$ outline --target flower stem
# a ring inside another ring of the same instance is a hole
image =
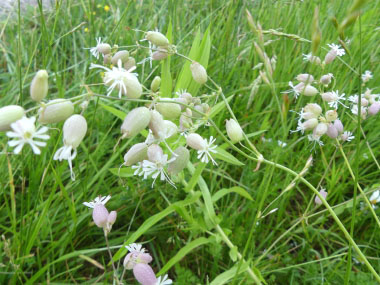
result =
[[[109,252],[110,259],[112,264],[113,270],[114,279],[116,280],[117,284],[120,284],[120,282],[118,278],[117,277],[117,272],[113,259],[112,252],[111,254],[108,238],[106,233],[104,234],[105,238],[108,254]]]

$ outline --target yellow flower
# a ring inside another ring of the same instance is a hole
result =
[[[106,6],[105,4],[104,9],[107,13],[110,9],[111,8],[107,5]]]
[[[94,11],[91,13],[94,15],[96,15],[96,12]]]
[[[84,32],[89,32],[89,29],[86,27],[84,30]]]

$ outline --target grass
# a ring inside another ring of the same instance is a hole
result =
[[[34,156],[29,148],[24,148],[21,156],[10,155],[6,136],[1,132],[0,179],[0,227],[3,238],[0,242],[0,283],[112,283],[112,273],[102,231],[93,224],[90,211],[81,204],[99,195],[113,195],[106,208],[118,211],[118,218],[108,238],[114,255],[124,242],[137,238],[152,254],[155,273],[164,269],[177,284],[207,284],[225,272],[232,284],[249,284],[253,282],[244,262],[238,262],[237,252],[242,253],[255,275],[260,275],[269,284],[376,284],[376,279],[348,242],[341,229],[324,206],[315,207],[313,193],[302,180],[273,164],[263,163],[256,172],[257,163],[238,152],[246,150],[238,145],[238,149],[226,149],[245,165],[238,166],[218,160],[218,166],[206,165],[203,172],[194,154],[192,158],[196,174],[202,175],[204,182],[198,182],[189,169],[184,172],[186,181],[194,187],[177,185],[177,189],[158,181],[152,190],[150,180],[144,181],[137,177],[119,177],[109,171],[123,163],[123,155],[133,144],[142,141],[139,137],[124,141],[113,151],[119,135],[120,120],[100,105],[107,104],[125,112],[142,104],[137,102],[107,101],[97,98],[92,100],[85,114],[89,127],[74,164],[77,180],[71,182],[67,164],[53,161],[54,152],[61,146],[62,123],[51,130],[49,143],[40,156]],[[339,34],[331,19],[341,22],[348,13],[352,1],[146,1],[59,1],[50,13],[39,9],[18,15],[12,13],[0,23],[0,45],[2,55],[0,62],[0,105],[21,104],[26,109],[35,106],[29,97],[29,85],[37,69],[47,69],[50,75],[48,99],[74,97],[86,92],[83,84],[99,83],[99,75],[87,69],[93,60],[86,48],[94,45],[95,37],[102,36],[109,44],[132,45],[143,35],[130,29],[167,31],[171,22],[172,40],[180,53],[187,54],[199,28],[202,36],[210,25],[211,50],[207,73],[221,87],[226,97],[234,96],[229,104],[244,131],[265,159],[300,173],[311,155],[314,161],[303,177],[316,188],[327,188],[328,203],[375,270],[380,273],[378,227],[371,212],[359,210],[359,191],[354,206],[355,181],[351,176],[343,155],[332,141],[323,147],[312,150],[308,141],[300,133],[290,134],[289,130],[296,129],[296,114],[288,110],[298,110],[311,99],[304,97],[296,101],[280,92],[286,90],[288,82],[300,73],[311,73],[318,79],[322,72],[302,61],[302,54],[310,52],[310,43],[270,34],[264,36],[266,54],[278,57],[272,85],[261,83],[258,92],[250,99],[252,84],[259,74],[259,69],[253,69],[261,60],[253,44],[260,41],[248,25],[245,10],[249,11],[264,30],[272,29],[311,40],[311,24],[315,6],[319,7],[323,47],[338,40]],[[336,78],[334,89],[351,95],[359,92],[358,76],[360,68],[373,71],[374,79],[367,85],[378,93],[376,83],[379,72],[378,15],[379,1],[372,1],[364,6],[361,19],[345,30],[345,36],[351,40],[347,55],[327,68]],[[368,193],[378,189],[380,173],[376,159],[380,150],[379,127],[376,115],[362,122],[363,137],[343,145],[343,149],[361,187]],[[153,63],[153,74],[147,65],[137,69],[140,81],[148,88],[153,77],[160,74],[161,64]],[[208,201],[218,191],[237,186],[247,191],[253,200],[234,193],[227,194],[216,202]],[[175,84],[184,62],[183,58],[171,56],[170,73]],[[225,120],[232,117],[225,108],[212,119],[216,126],[224,133]],[[228,146],[214,126],[199,130],[204,137],[215,136],[218,144]],[[348,110],[340,116],[347,129],[357,130],[357,121]],[[212,106],[216,97],[203,86],[199,91]],[[135,285],[133,275],[127,271],[125,283]],[[93,92],[105,94],[106,90],[101,86],[91,86]],[[199,201],[186,206],[181,201],[195,198]],[[136,56],[138,62],[147,54],[140,50]],[[278,146],[277,140],[287,142],[285,149]],[[175,256],[179,257],[168,267],[167,262]],[[153,224],[152,217],[164,216]],[[104,5],[110,5],[110,11],[104,11]],[[266,216],[274,207],[279,210]],[[262,136],[273,141],[264,143]],[[195,196],[200,190],[202,198]]]

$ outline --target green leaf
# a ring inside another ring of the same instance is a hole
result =
[[[114,261],[116,261],[123,257],[127,253],[127,249],[123,246],[133,243],[141,236],[157,223],[164,218],[170,214],[175,211],[176,206],[179,207],[187,206],[192,204],[200,198],[201,194],[200,192],[195,192],[192,196],[182,201],[175,202],[162,211],[152,216],[146,220],[144,222],[127,240],[124,244],[113,257]]]
[[[173,97],[171,96],[172,90],[172,79],[170,69],[170,63],[171,57],[169,56],[164,60],[162,61],[161,66],[161,85],[160,89],[162,97]],[[169,40],[171,43],[172,41],[172,25],[170,20],[169,24],[168,29],[166,36]]]
[[[99,103],[103,108],[109,112],[122,120],[124,120],[124,118],[125,118],[127,114],[113,107],[105,105],[101,103]]]
[[[159,276],[165,274],[171,267],[177,263],[182,259],[190,252],[191,252],[196,248],[200,246],[211,242],[213,239],[202,237],[200,237],[187,244],[178,251],[176,255],[169,260],[165,265],[157,274],[157,276]]]
[[[216,153],[214,153],[212,154],[213,158],[214,158],[225,161],[231,164],[239,166],[244,166],[244,163],[240,162],[237,158],[228,152],[223,149],[219,147],[216,148]]]
[[[214,203],[220,199],[224,196],[230,193],[236,193],[248,199],[249,200],[253,201],[253,199],[248,192],[244,189],[238,186],[236,186],[228,189],[224,188],[215,193],[212,197],[212,200]]]
[[[215,116],[223,110],[225,109],[225,103],[226,102],[222,101],[220,102],[211,108],[211,111],[208,117],[211,118],[215,117]],[[227,102],[229,103],[232,99],[235,96],[233,95],[229,96],[231,97],[226,98]]]
[[[240,264],[237,264],[230,269],[217,276],[210,284],[211,285],[220,285],[228,283],[231,279],[235,277],[235,275],[240,274],[248,269],[248,263],[243,263],[240,267],[239,272],[237,272],[239,265]]]

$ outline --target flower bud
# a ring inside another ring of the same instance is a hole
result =
[[[161,50],[153,52],[152,57],[153,60],[157,60],[157,61],[165,59],[168,57],[168,52],[163,50]]]
[[[227,134],[230,139],[233,143],[235,143],[242,140],[243,138],[243,131],[238,122],[237,122],[233,119],[229,119],[231,120],[226,120],[226,128]]]
[[[182,111],[187,107],[181,104],[183,104],[187,105],[188,103],[186,99],[184,98],[174,98],[174,101],[180,103],[179,105],[181,109],[181,111]]]
[[[326,134],[331,138],[334,139],[338,137],[338,131],[336,127],[332,124],[329,124]]]
[[[327,124],[323,123],[319,123],[315,128],[313,131],[313,133],[314,135],[319,137],[323,135],[327,132],[328,127]]]
[[[318,124],[318,119],[314,118],[310,118],[312,119],[309,119],[302,123],[303,129],[306,130],[313,130]]]
[[[202,84],[206,83],[207,79],[207,74],[206,70],[201,64],[197,62],[193,62],[190,66],[193,78],[197,83]]]
[[[321,189],[319,192],[324,199],[326,199],[327,195],[327,191],[326,193],[325,189]],[[317,196],[316,196],[314,201],[316,201],[314,202],[318,205],[321,205],[322,203],[321,199]]]
[[[321,60],[318,56],[310,55],[308,60],[309,60],[310,63],[314,64],[319,65],[321,64]]]
[[[320,83],[326,86],[328,86],[331,82],[333,75],[332,73],[328,73],[328,74],[322,76],[320,80]]]
[[[169,41],[162,33],[155,31],[148,31],[145,36],[146,39],[156,46],[162,46],[164,47],[169,45]]]
[[[74,107],[73,103],[69,100],[63,99],[56,99],[49,101],[46,106],[43,106],[39,111],[39,117],[38,121],[43,124],[50,123],[57,123],[67,119],[68,117],[72,115],[74,111]]]
[[[334,127],[337,129],[338,133],[342,133],[344,128],[342,122],[338,119],[337,118],[334,122]]]
[[[335,49],[331,49],[326,55],[324,60],[325,64],[328,64],[332,62],[337,56],[337,51]]]
[[[188,135],[186,139],[187,145],[194,149],[198,150],[202,150],[205,149],[206,145],[206,143],[204,139],[198,134],[194,133],[192,133]]]
[[[161,139],[166,139],[171,137],[177,133],[178,132],[178,128],[176,124],[171,121],[167,120],[164,120],[163,129],[163,133],[159,135]]]
[[[111,62],[112,57],[111,54],[107,54],[103,56],[103,63],[106,64],[110,64]]]
[[[18,121],[20,119],[25,115],[25,111],[24,110],[21,106],[14,105],[11,105],[0,108],[0,131],[6,131],[11,129],[10,125],[14,122]]]
[[[191,114],[189,117],[187,114],[182,114],[180,117],[180,129],[183,131],[190,128],[192,124]]]
[[[115,223],[117,216],[117,212],[115,211],[111,211],[109,214],[107,219],[107,223],[111,226]]]
[[[138,254],[133,252],[129,252],[124,259],[123,264],[124,268],[128,270],[132,270],[136,264],[136,259]]]
[[[153,144],[148,147],[147,152],[148,160],[152,162],[157,162],[161,161],[161,159],[164,154],[162,149],[159,145],[155,144]]]
[[[173,120],[179,117],[181,113],[181,106],[175,103],[165,103],[167,102],[164,103],[157,103],[156,106],[156,110],[162,114],[164,118],[170,119]],[[174,102],[174,100],[170,98],[161,98],[164,100],[168,101],[172,101]]]
[[[124,77],[123,78],[126,88],[126,94],[123,93],[127,98],[132,99],[138,99],[142,94],[142,87],[140,83],[135,75],[131,73],[126,73]]]
[[[189,104],[192,102],[193,98],[191,94],[190,93],[184,92],[185,93],[181,93],[179,97],[180,98],[182,98],[186,100],[188,105]]]
[[[136,62],[134,58],[133,57],[129,57],[127,61],[124,64],[124,69],[129,70],[134,67],[136,67]]]
[[[314,81],[314,77],[312,75],[308,74],[300,74],[295,78],[299,81],[305,83],[312,83]]]
[[[121,61],[123,64],[127,62],[129,58],[129,52],[126,50],[122,50],[115,53],[111,60],[112,64],[116,66],[118,64],[118,60],[122,60]]]
[[[306,105],[303,110],[304,114],[310,114],[311,118],[316,118],[322,113],[322,109],[318,104],[314,103],[310,103]],[[309,118],[307,118],[303,116],[304,119],[311,119]]]
[[[141,285],[155,285],[157,281],[155,274],[152,269],[148,264],[142,263],[137,263],[133,268],[133,272],[136,279]]]
[[[327,122],[331,122],[336,120],[338,117],[337,111],[335,110],[328,110],[325,115],[325,117],[327,121]]]
[[[368,114],[371,115],[376,115],[380,110],[380,103],[378,102],[374,102],[368,109]]]
[[[63,126],[63,136],[64,144],[67,145],[72,146],[74,149],[77,148],[83,139],[87,131],[87,124],[86,120],[83,116],[75,114],[71,116],[65,121],[65,122]]]
[[[147,151],[148,147],[146,143],[139,143],[134,145],[129,149],[129,150],[124,156],[124,163],[126,166],[130,166],[142,161],[148,158],[147,155]]]
[[[203,106],[201,105],[198,105],[194,106],[194,109],[199,112],[193,112],[193,115],[194,117],[200,119],[198,118],[202,118],[203,114]]]
[[[30,93],[31,97],[34,101],[39,102],[43,100],[47,95],[48,91],[48,74],[46,70],[39,70],[34,77],[31,84],[30,89]]]
[[[164,121],[162,116],[158,111],[154,110],[151,111],[151,118],[149,123],[149,127],[155,137],[157,138],[162,130],[164,126]]]
[[[147,127],[151,119],[151,113],[148,108],[144,107],[138,107],[129,112],[125,118],[121,127],[121,131],[123,135],[123,138],[129,138],[134,136],[141,132],[141,131]]]
[[[105,43],[101,43],[99,44],[98,44],[96,48],[98,52],[102,53],[104,55],[110,54],[111,52],[111,46],[109,44]]]
[[[187,165],[189,161],[190,154],[187,148],[183,147],[178,147],[175,151],[174,149],[174,154],[176,154],[177,155],[174,161],[170,162],[168,166],[168,170],[169,174],[174,175],[175,175],[181,172]]]
[[[160,76],[155,76],[155,77],[152,82],[151,85],[151,89],[153,92],[157,92],[159,90],[161,82],[161,80]]]
[[[363,98],[361,98],[361,104],[362,106],[367,107],[369,102],[368,101],[367,99]]]
[[[308,84],[303,88],[302,87],[301,94],[302,94],[306,96],[313,96],[317,94],[318,94],[318,90],[314,87]]]
[[[153,259],[149,253],[139,253],[137,259],[138,262],[146,263],[146,264],[151,262]]]
[[[105,228],[107,226],[107,222],[109,214],[108,211],[104,205],[99,203],[94,206],[93,212],[92,214],[93,220],[96,225],[101,228]]]
[[[337,100],[338,99],[337,95],[333,92],[326,92],[321,94],[323,100],[327,102],[333,102]]]

